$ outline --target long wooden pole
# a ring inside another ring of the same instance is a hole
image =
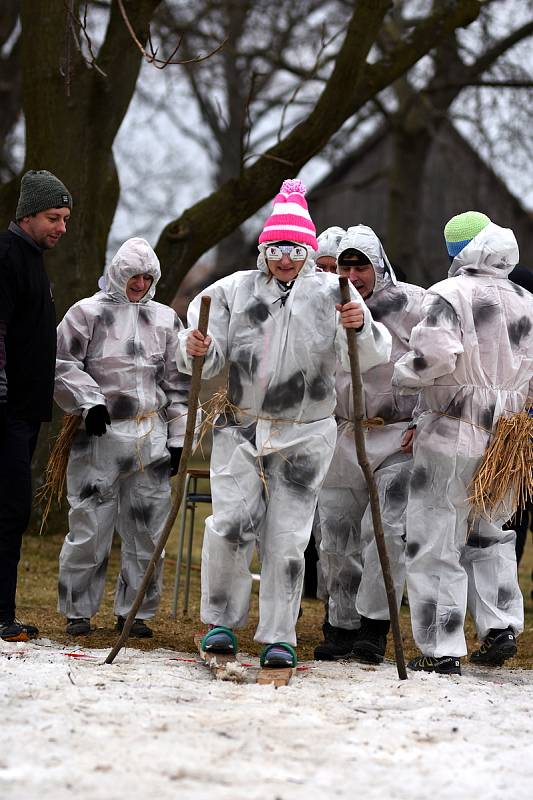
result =
[[[354,436],[358,462],[364,475],[368,489],[373,523],[373,528],[381,566],[387,596],[391,626],[393,636],[396,662],[399,678],[403,680],[407,678],[396,597],[390,570],[390,566],[383,529],[379,501],[379,497],[373,471],[367,458],[363,427],[364,411],[363,387],[355,331],[352,327],[346,329],[351,372],[354,409]],[[351,299],[347,277],[339,277],[342,304],[348,303]]]
[[[186,428],[183,448],[176,480],[175,496],[166,521],[130,611],[125,621],[123,629],[115,645],[107,657],[105,663],[110,665],[127,640],[137,612],[142,603],[158,562],[168,539],[178,513],[183,497],[188,465],[193,446],[199,395],[204,357],[196,356],[193,360],[192,378],[189,395]],[[203,335],[207,335],[210,304],[211,300],[210,296],[202,296],[201,303],[198,328]]]

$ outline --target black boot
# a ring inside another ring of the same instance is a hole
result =
[[[326,621],[323,626],[324,641],[317,646],[314,651],[314,656],[315,660],[320,660],[333,661],[339,659],[346,658],[351,654],[353,643],[358,631],[333,627]]]
[[[469,659],[471,663],[487,666],[501,666],[508,659],[514,656],[517,651],[516,641],[513,630],[510,627],[504,630],[491,629],[478,650],[473,652]]]
[[[129,634],[130,637],[141,638],[153,638],[153,632],[143,619],[135,618],[132,624]],[[126,619],[125,617],[119,616],[117,618],[116,629],[121,632],[123,629]]]
[[[365,663],[378,664],[382,663],[385,655],[387,641],[387,637],[390,627],[390,620],[376,620],[364,617],[361,617],[361,628],[358,633],[353,646],[352,657]]]
[[[88,635],[91,631],[90,618],[68,618],[66,627],[66,631],[67,635],[74,636]]]

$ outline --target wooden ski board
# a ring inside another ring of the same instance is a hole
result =
[[[224,672],[228,663],[240,664],[237,658],[234,654],[208,653],[203,651],[201,647],[202,635],[198,634],[193,637],[201,658],[216,679],[218,672]],[[296,671],[295,668],[281,667],[283,668],[258,668],[255,683],[262,685],[267,685],[272,684],[277,688],[281,686],[287,686]]]
[[[227,663],[239,663],[235,654],[209,653],[202,650],[201,643],[203,636],[200,634],[196,634],[194,638],[195,643],[197,646],[201,659],[209,668],[214,677],[217,677],[217,673],[225,671]]]
[[[256,679],[256,683],[262,685],[273,684],[277,688],[281,686],[287,686],[296,670],[295,668],[284,667],[280,668],[263,668],[265,667],[259,669]]]

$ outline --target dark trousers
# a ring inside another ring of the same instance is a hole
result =
[[[518,510],[514,519],[514,523],[516,534],[516,547],[517,563],[520,563],[524,550],[527,539],[527,535],[530,524],[531,502],[526,507]]]
[[[527,540],[527,535],[531,520],[529,515],[533,514],[533,504],[530,500],[524,508],[519,508],[509,522],[504,525],[504,529],[516,530],[516,541],[515,545],[517,564],[519,564],[521,560]]]
[[[11,622],[15,615],[15,601],[17,582],[17,571],[23,535],[29,522],[32,501],[31,482],[31,460],[36,446],[40,423],[8,417],[5,435],[0,441],[0,622]]]

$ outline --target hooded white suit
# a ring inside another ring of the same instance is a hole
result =
[[[422,322],[412,330],[409,352],[396,364],[393,382],[405,392],[421,392],[422,407],[428,410],[419,418],[414,447],[414,465],[409,491],[407,537],[407,579],[414,639],[424,656],[462,656],[467,654],[463,626],[468,599],[480,639],[485,639],[490,629],[512,628],[516,635],[523,629],[523,603],[517,579],[513,531],[502,531],[502,526],[515,510],[509,508],[491,522],[473,516],[469,521],[468,487],[488,444],[492,430],[501,414],[521,411],[533,389],[533,297],[506,277],[518,260],[518,248],[513,232],[490,223],[453,259],[448,278],[426,292]]]
[[[335,442],[335,364],[337,359],[348,369],[347,338],[334,304],[341,302],[337,278],[316,272],[311,261],[304,264],[289,294],[271,277],[262,254],[258,261],[259,270],[241,271],[218,281],[203,292],[212,297],[209,330],[212,341],[205,360],[204,378],[211,378],[229,364],[229,399],[239,410],[218,423],[215,429],[211,465],[212,516],[207,518],[202,557],[202,621],[235,628],[246,624],[251,583],[249,566],[257,540],[261,554],[260,619],[255,638],[259,641],[296,643],[295,626],[299,609],[303,577],[303,554],[309,539],[317,495],[329,465]],[[363,370],[389,359],[390,337],[384,327],[374,324],[364,304],[365,324],[358,336]],[[180,333],[179,368],[190,373],[193,364],[185,349],[189,332],[197,326],[200,300],[199,296],[189,305],[189,330]],[[353,299],[362,302],[353,291]]]
[[[103,592],[107,562],[115,528],[122,538],[122,559],[115,600],[115,614],[127,616],[169,510],[170,494],[168,446],[181,447],[184,437],[190,377],[179,374],[175,361],[178,331],[183,327],[174,310],[152,300],[160,275],[159,260],[145,239],[133,238],[122,245],[106,271],[107,289],[77,303],[68,311],[58,328],[55,399],[66,413],[83,415],[95,405],[106,404],[112,423],[101,437],[87,437],[82,423],[73,443],[68,465],[67,488],[69,506],[69,529],[60,556],[59,587],[59,610],[69,618],[89,618],[97,612]],[[162,573],[162,560],[137,616],[144,619],[154,615],[159,601]],[[139,303],[128,302],[125,284],[136,274],[150,274],[153,279],[151,287]]]
[[[321,257],[331,257],[336,259],[337,249],[342,238],[345,234],[345,230],[342,228],[337,226],[333,226],[326,229],[317,237],[318,249],[312,253],[315,264]]]
[[[408,479],[412,462],[409,456],[401,452],[401,437],[411,419],[417,397],[402,397],[390,384],[395,361],[407,352],[411,330],[420,320],[424,290],[417,286],[397,281],[379,239],[372,229],[361,224],[348,229],[338,246],[337,257],[350,248],[361,251],[370,259],[375,272],[375,284],[373,292],[366,302],[374,318],[386,327],[392,338],[391,361],[368,370],[363,377],[366,419],[378,418],[383,424],[366,429],[365,436],[367,454],[377,481],[384,531],[399,602],[404,582],[404,545]],[[335,413],[337,421],[337,441],[331,465],[319,497],[319,509],[322,537],[320,559],[329,595],[328,620],[333,627],[352,630],[358,628],[360,615],[375,619],[389,619],[388,606],[373,531],[367,486],[356,456],[353,425],[354,416],[351,379],[346,372],[338,369],[336,378],[337,402]]]

